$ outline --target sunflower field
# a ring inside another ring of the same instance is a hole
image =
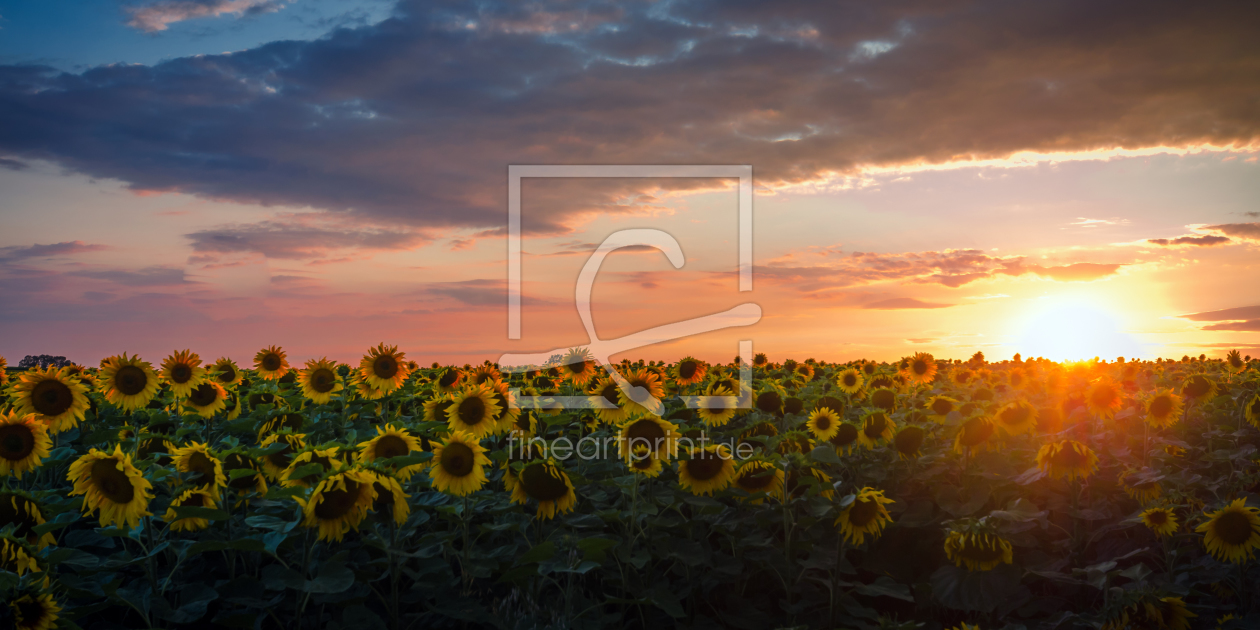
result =
[[[578,348],[550,364],[510,370],[493,364],[421,367],[393,346],[380,344],[353,366],[322,359],[291,367],[282,348],[265,347],[248,366],[177,350],[157,364],[123,353],[94,366],[0,369],[0,580],[5,628],[642,628],[1167,629],[1260,627],[1255,556],[1260,545],[1260,363],[1233,351],[1225,360],[1092,361],[1066,364],[1040,360],[939,360],[923,352],[895,363],[768,360],[711,364],[689,357],[673,364],[622,361],[613,373]],[[567,408],[552,397],[589,400],[585,408]]]

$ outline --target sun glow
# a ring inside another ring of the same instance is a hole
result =
[[[1118,318],[1091,301],[1072,298],[1055,298],[1047,304],[1040,304],[1027,320],[1018,338],[1017,350],[1027,357],[1039,356],[1056,361],[1080,361],[1097,356],[1106,359],[1118,357],[1142,357],[1144,353],[1142,345],[1122,330]]]

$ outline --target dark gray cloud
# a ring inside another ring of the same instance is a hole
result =
[[[1164,246],[1212,246],[1232,242],[1228,237],[1210,235],[1202,236],[1184,236],[1171,239],[1164,238],[1156,239],[1148,239],[1147,242],[1157,245]]]
[[[1220,232],[1226,235],[1253,241],[1260,241],[1260,222],[1255,222],[1251,223],[1225,224],[1208,226],[1204,229],[1216,231]]]
[[[609,2],[470,3],[401,1],[393,17],[376,25],[336,30],[320,40],[276,42],[233,54],[176,59],[152,66],[114,65],[71,74],[34,66],[0,66],[0,151],[18,158],[52,160],[76,172],[122,180],[138,190],[176,191],[237,202],[312,208],[367,219],[373,225],[497,230],[505,223],[506,165],[540,163],[749,163],[761,184],[796,182],[871,166],[1001,157],[1023,150],[1065,151],[1120,147],[1253,144],[1260,138],[1260,38],[1254,37],[1260,6],[1255,3],[1085,2],[1008,3],[991,0],[892,3],[787,1],[770,3],[691,1],[616,4]],[[647,189],[647,182],[616,180],[584,195],[560,187],[537,193],[524,225],[526,231],[560,233],[591,212],[636,212],[621,200]],[[272,226],[236,226],[233,236],[249,241],[248,231],[270,233]],[[667,189],[712,186],[711,181],[662,182]]]
[[[1247,321],[1229,322],[1213,324],[1203,327],[1202,330],[1209,331],[1260,331],[1260,318]]]
[[[164,286],[186,284],[192,282],[185,277],[184,269],[161,267],[150,267],[137,270],[108,269],[96,270],[82,270],[69,272],[65,275],[113,283],[126,286],[137,287]]]
[[[300,259],[321,258],[341,250],[377,251],[410,249],[430,242],[432,237],[406,228],[387,229],[383,228],[369,229],[354,227],[341,229],[271,221],[253,224],[228,225],[187,234],[192,243],[193,250],[202,256],[199,260],[219,254],[254,253],[277,259]]]
[[[1232,321],[1252,319],[1260,319],[1260,305],[1256,305],[1196,313],[1178,316],[1180,317],[1194,321]]]
[[[46,258],[92,252],[108,249],[108,246],[97,244],[89,244],[79,240],[44,245],[36,244],[26,247],[17,246],[5,247],[0,247],[0,262],[11,262],[37,258]]]
[[[0,167],[8,170],[17,171],[26,170],[30,166],[23,161],[4,158],[0,158]]]

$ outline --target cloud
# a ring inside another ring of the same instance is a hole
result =
[[[1260,241],[1260,222],[1254,222],[1250,223],[1224,224],[1203,227],[1202,229],[1220,232],[1226,235],[1248,240],[1256,241]]]
[[[151,267],[133,271],[117,269],[99,270],[85,270],[69,272],[65,275],[109,282],[127,286],[138,287],[177,285],[191,283],[186,278],[183,269],[160,267]]]
[[[22,161],[5,158],[0,158],[0,168],[15,171],[20,171],[28,169],[29,165]]]
[[[1178,317],[1195,321],[1218,321],[1256,319],[1260,319],[1260,305],[1256,305],[1196,313],[1178,316]]]
[[[45,258],[59,256],[64,256],[106,250],[108,246],[97,244],[89,244],[77,240],[75,241],[43,245],[37,244],[27,247],[12,246],[0,248],[0,260],[5,262],[23,260],[34,258]]]
[[[153,4],[125,7],[124,10],[131,16],[126,25],[145,32],[157,32],[167,30],[170,24],[197,18],[216,17],[227,14],[232,14],[237,16],[250,15],[280,11],[285,5],[285,0],[162,0]]]
[[[1209,331],[1260,331],[1260,318],[1247,321],[1229,322],[1213,324],[1203,327],[1202,330]]]
[[[1061,266],[1022,265],[1022,260],[1007,266],[999,272],[1008,275],[1021,275],[1029,273],[1062,282],[1086,282],[1100,279],[1117,273],[1123,264],[1108,264],[1084,262]]]
[[[805,0],[755,4],[702,0],[575,7],[571,2],[454,3],[402,0],[391,18],[370,26],[339,28],[314,41],[278,41],[234,53],[173,59],[150,66],[117,63],[73,74],[35,66],[0,66],[0,152],[14,157],[51,160],[72,171],[123,181],[138,190],[174,191],[240,203],[307,208],[396,227],[493,230],[504,225],[505,165],[551,163],[755,163],[759,185],[772,187],[860,173],[865,169],[1004,158],[1019,152],[1069,152],[1132,148],[1254,145],[1260,137],[1253,29],[1260,5],[1236,2],[1210,12],[1178,2],[1030,3],[966,0],[950,3],[886,3],[854,10],[821,11]],[[533,233],[564,233],[596,214],[652,212],[668,193],[714,187],[713,181],[683,179],[526,183],[524,230]],[[139,28],[157,29],[194,16],[267,10],[280,5],[255,0],[171,0],[136,8],[132,19]]]
[[[906,309],[934,309],[951,307],[954,304],[931,303],[912,298],[904,297],[902,298],[895,298],[869,303],[862,306],[863,309],[893,310]]]
[[[1182,246],[1186,245],[1197,246],[1212,246],[1232,242],[1228,237],[1212,235],[1205,235],[1203,236],[1184,236],[1171,239],[1162,238],[1158,239],[1147,239],[1147,243],[1163,246]]]
[[[272,259],[315,259],[324,257],[340,250],[353,249],[362,252],[404,250],[416,248],[433,241],[432,236],[414,230],[375,228],[340,228],[270,221],[260,223],[227,225],[195,232],[185,235],[191,241],[193,251],[204,255],[250,253],[260,254]]]

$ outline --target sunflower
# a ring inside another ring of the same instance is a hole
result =
[[[836,380],[838,388],[843,392],[851,395],[855,394],[862,389],[864,381],[863,374],[856,369],[850,368],[843,371],[837,376]]]
[[[222,462],[213,454],[205,443],[192,442],[187,446],[175,449],[170,453],[175,469],[179,472],[193,475],[188,481],[199,489],[206,489],[217,493],[218,489],[226,485],[227,481],[223,468]]]
[[[4,356],[0,356],[0,387],[8,384],[7,364],[7,360]]]
[[[278,380],[283,377],[289,372],[290,368],[286,358],[286,354],[280,347],[272,345],[257,352],[254,358],[255,368],[259,377],[268,380]]]
[[[25,472],[34,470],[42,465],[43,458],[49,457],[52,443],[47,434],[48,427],[33,414],[23,416],[11,411],[6,414],[0,414],[0,475],[6,476],[11,475],[20,479]]]
[[[244,374],[233,360],[227,357],[221,357],[214,362],[208,369],[209,377],[216,381],[222,386],[226,388],[241,384]]]
[[[279,481],[284,471],[290,464],[295,451],[305,448],[306,444],[304,439],[305,435],[285,432],[281,432],[269,436],[262,440],[259,446],[264,449],[275,443],[282,443],[286,445],[277,451],[262,456],[260,462],[267,477],[274,481]]]
[[[377,426],[377,435],[371,439],[358,445],[359,451],[355,457],[360,464],[367,464],[379,459],[386,459],[408,455],[414,452],[424,452],[419,440],[410,434],[406,429],[389,425],[383,427]],[[395,473],[403,482],[408,481],[414,473],[421,471],[427,466],[423,462],[398,469]]]
[[[1146,403],[1146,422],[1151,426],[1157,428],[1169,428],[1178,422],[1184,404],[1182,398],[1169,389],[1161,388],[1156,391]]]
[[[192,392],[185,402],[186,406],[191,407],[199,417],[209,419],[217,413],[226,409],[228,396],[226,390],[215,381],[202,381]]]
[[[1127,630],[1131,628],[1157,628],[1161,630],[1190,630],[1189,618],[1199,616],[1188,611],[1184,602],[1180,597],[1160,597],[1156,594],[1143,593],[1136,602],[1121,609],[1119,613],[1103,624],[1102,630]]]
[[[932,382],[935,378],[937,371],[937,366],[934,358],[931,354],[921,352],[911,356],[906,367],[901,373],[905,375],[907,379],[913,382],[921,384],[927,384]]]
[[[988,571],[1003,563],[1013,564],[1013,550],[1010,542],[994,534],[986,533],[965,533],[952,530],[943,544],[948,559],[954,562],[956,566],[965,567],[970,571]]]
[[[1255,550],[1260,547],[1260,508],[1246,506],[1246,498],[1239,498],[1220,510],[1207,515],[1209,520],[1195,528],[1196,532],[1205,534],[1204,544],[1208,552],[1219,560],[1237,564],[1241,564],[1253,558]]]
[[[1126,494],[1141,504],[1147,504],[1162,496],[1162,488],[1158,481],[1148,480],[1136,470],[1126,468],[1120,474],[1118,479]],[[1149,469],[1144,469],[1145,474],[1149,474]]]
[[[441,371],[440,375],[435,381],[435,388],[438,393],[446,394],[454,392],[458,390],[464,377],[464,373],[458,368],[454,367],[450,367]]]
[[[1028,382],[1028,378],[1024,370],[1018,368],[1014,368],[1007,374],[1007,384],[1013,389],[1018,390],[1023,389]]]
[[[631,418],[622,423],[618,438],[619,452],[624,459],[631,456],[633,448],[640,445],[647,447],[655,457],[666,461],[676,455],[678,435],[676,425],[655,415],[650,414]]]
[[[757,394],[754,401],[754,406],[759,410],[767,414],[774,415],[781,415],[783,410],[783,400],[784,396],[773,382],[770,382],[765,389]]]
[[[632,456],[626,462],[631,471],[637,474],[641,474],[651,478],[659,476],[663,469],[663,463],[661,459],[652,455],[651,450],[646,446],[641,444],[634,447]]]
[[[977,415],[966,420],[961,425],[955,439],[954,451],[959,454],[972,454],[986,450],[994,445],[991,439],[996,431],[996,426],[990,418],[982,415]]]
[[[586,348],[572,348],[561,358],[561,373],[571,381],[576,387],[583,387],[596,376],[598,367],[594,359]]]
[[[14,410],[20,415],[36,414],[38,419],[48,424],[51,432],[56,434],[76,427],[90,406],[86,393],[88,388],[68,373],[68,369],[49,366],[45,369],[33,368],[20,375],[17,383],[12,386],[11,393],[14,398]]]
[[[258,432],[258,439],[261,441],[267,435],[288,429],[292,432],[299,432],[304,428],[305,420],[301,413],[282,413],[264,421],[259,425]]]
[[[817,495],[830,500],[835,495],[831,477],[813,464],[804,464],[791,469],[785,477],[785,492],[786,496],[794,498],[802,496],[808,491],[808,487],[800,481],[807,477],[816,481],[813,485],[818,488]]]
[[[448,426],[453,431],[467,433],[477,439],[493,434],[498,430],[498,424],[495,419],[501,409],[495,399],[493,390],[489,384],[469,385],[456,394],[446,413]]]
[[[723,490],[731,484],[736,475],[736,468],[731,450],[725,445],[717,444],[690,450],[688,459],[680,461],[678,477],[680,485],[695,495],[707,495]]]
[[[810,438],[806,431],[792,430],[783,434],[783,438],[779,442],[776,450],[780,453],[784,454],[793,453],[807,453],[811,452],[815,445],[814,441]]]
[[[994,416],[995,424],[1007,434],[1013,436],[1025,433],[1032,433],[1037,427],[1037,409],[1025,399],[1019,398],[1003,406]]]
[[[768,363],[768,356],[764,353],[756,353],[753,358],[753,365],[757,367],[765,367]]]
[[[894,500],[887,498],[882,491],[867,487],[857,493],[853,502],[841,512],[835,523],[843,535],[851,544],[858,545],[862,544],[868,534],[875,538],[881,536],[883,528],[893,519],[884,505],[894,503]]]
[[[427,400],[423,403],[423,420],[426,422],[447,422],[447,411],[453,402],[453,396],[448,393],[436,396]]]
[[[0,493],[0,529],[11,525],[15,527],[13,533],[14,537],[22,538],[40,550],[52,544],[57,544],[55,539],[50,532],[37,536],[33,528],[46,522],[38,502],[24,492],[15,490],[7,490]]]
[[[1098,458],[1094,451],[1084,444],[1073,440],[1062,440],[1058,442],[1047,444],[1041,447],[1036,458],[1037,466],[1053,478],[1065,478],[1070,481],[1078,477],[1083,479],[1096,471],[1098,467]]]
[[[876,408],[891,412],[896,408],[896,393],[891,389],[884,387],[880,387],[872,391],[869,397],[871,405]]]
[[[836,435],[842,422],[842,420],[838,413],[833,410],[829,407],[817,408],[811,412],[806,423],[806,427],[812,435],[820,440],[830,440]]]
[[[313,488],[308,498],[294,497],[295,501],[301,506],[303,514],[302,527],[318,528],[318,540],[342,542],[344,535],[352,529],[357,531],[359,525],[373,506],[377,495],[374,485],[377,481],[377,475],[362,469],[349,469],[335,472],[320,480]]]
[[[352,389],[362,398],[366,400],[377,400],[383,398],[387,395],[385,391],[374,388],[371,384],[364,380],[358,371],[351,371],[346,378],[347,382],[347,387]]]
[[[544,520],[574,510],[577,498],[574,487],[567,473],[552,459],[532,461],[522,468],[512,493],[511,499],[513,503],[525,504],[530,498],[540,503],[535,517]]]
[[[1199,374],[1190,377],[1184,382],[1181,393],[1183,397],[1195,400],[1204,400],[1212,398],[1215,394],[1217,390],[1217,384],[1206,376]]]
[[[1100,419],[1111,419],[1123,404],[1122,389],[1108,378],[1101,378],[1092,384],[1085,393],[1085,403],[1091,414]]]
[[[28,593],[9,602],[8,606],[11,612],[15,630],[52,630],[55,626],[62,609],[49,592],[37,595]]]
[[[187,350],[174,352],[161,363],[160,377],[170,385],[172,393],[178,398],[184,398],[190,396],[194,389],[206,379],[206,370],[201,367],[202,360],[197,354]]]
[[[326,474],[335,473],[343,469],[345,465],[338,455],[339,446],[333,445],[321,450],[313,447],[296,454],[281,474],[279,480],[280,484],[285,487],[296,487],[311,488],[317,485]],[[319,465],[320,471],[298,476],[299,469],[305,468],[310,465]]]
[[[388,394],[400,388],[407,379],[410,372],[409,365],[405,359],[405,353],[398,351],[398,346],[388,346],[381,343],[375,347],[369,349],[368,353],[361,359],[359,371],[362,380],[375,389]]]
[[[863,419],[863,424],[858,436],[859,444],[868,449],[874,449],[881,440],[889,441],[893,439],[897,428],[895,422],[885,413],[881,411],[876,411],[867,414]]]
[[[304,396],[316,404],[328,404],[331,400],[333,395],[343,390],[344,386],[336,370],[336,363],[324,357],[318,360],[312,359],[307,361],[304,368],[297,373],[297,382],[301,387]]]
[[[180,518],[175,511],[174,507],[198,507],[215,509],[219,507],[214,492],[206,488],[196,488],[186,490],[173,499],[169,508],[163,516],[163,520],[170,524],[170,529],[174,531],[196,531],[208,528],[211,521],[203,518]]]
[[[660,376],[651,370],[641,369],[629,373],[625,378],[628,384],[631,393],[627,394],[618,387],[618,403],[629,415],[640,414],[662,415],[664,410],[661,400],[664,396],[664,392],[661,381]],[[635,390],[639,388],[644,390],[648,398],[636,401],[635,397],[641,395]]]
[[[708,369],[707,365],[703,362],[690,356],[686,356],[669,369],[669,374],[680,387],[684,387],[699,383],[704,380]]]
[[[837,428],[837,432],[829,441],[835,450],[839,453],[847,454],[852,451],[853,447],[859,441],[860,429],[855,425],[848,423],[840,423]]]
[[[725,399],[733,395],[725,387],[720,387],[715,390],[697,398],[696,414],[708,427],[722,427],[735,417],[736,407],[729,404]]]
[[[480,445],[475,435],[461,431],[453,431],[444,443],[433,446],[433,459],[429,469],[433,485],[437,490],[458,496],[464,496],[481,488],[486,482],[484,467],[490,464],[489,458],[485,455],[486,449]]]
[[[1239,351],[1235,349],[1229,352],[1224,363],[1226,370],[1236,373],[1241,371],[1246,367],[1246,363],[1242,357]]]
[[[783,470],[765,460],[747,460],[737,468],[733,482],[735,486],[749,494],[755,494],[763,492],[772,497],[782,500],[785,477]],[[751,499],[753,504],[758,504],[762,503],[762,498]],[[748,500],[745,496],[740,500]]]
[[[953,370],[950,375],[950,378],[955,385],[964,386],[973,381],[976,375],[970,369],[964,368]]]
[[[1260,427],[1260,394],[1256,394],[1249,402],[1245,403],[1244,410],[1244,416],[1247,421],[1254,426]]]
[[[957,408],[958,401],[948,397],[937,395],[928,400],[926,407],[929,412],[929,417],[936,423],[944,423],[950,413]]]
[[[267,493],[267,483],[259,465],[240,448],[223,453],[223,470],[228,477],[228,487],[236,491],[239,495],[243,495],[252,490],[261,495]],[[248,471],[247,474],[234,474],[234,471]]]
[[[908,426],[898,431],[893,440],[893,446],[898,452],[901,459],[906,460],[912,459],[920,456],[920,448],[926,436],[926,432],[923,428],[916,426]]]
[[[160,436],[153,436],[142,439],[137,449],[135,460],[144,460],[152,458],[158,465],[168,465],[170,461],[169,453],[176,448],[174,443]]]
[[[152,515],[147,509],[149,502],[153,497],[151,484],[132,463],[130,455],[123,453],[120,445],[116,445],[115,451],[111,453],[93,448],[70,466],[68,478],[75,486],[69,496],[84,495],[83,510],[85,514],[99,509],[101,526],[125,525],[129,528],[137,527],[141,517]]]
[[[521,414],[521,409],[515,395],[511,390],[508,383],[501,381],[494,381],[490,386],[491,399],[497,407],[497,411],[493,412],[492,419],[496,424],[494,433],[501,433],[510,431]],[[556,405],[545,405],[543,412],[549,415],[558,415],[563,408]]]
[[[392,518],[397,526],[403,525],[407,520],[410,510],[407,500],[411,495],[406,494],[398,480],[390,475],[377,472],[373,474],[374,480],[372,487],[376,494],[375,499],[371,507],[372,511]]]
[[[145,407],[157,393],[160,384],[157,380],[157,374],[149,363],[141,359],[139,354],[128,357],[126,352],[116,357],[110,357],[101,362],[100,380],[97,385],[106,400],[123,411],[130,413]]]
[[[1142,522],[1158,536],[1170,536],[1176,532],[1178,528],[1178,524],[1176,516],[1172,508],[1164,507],[1153,507],[1142,512],[1140,516]]]

